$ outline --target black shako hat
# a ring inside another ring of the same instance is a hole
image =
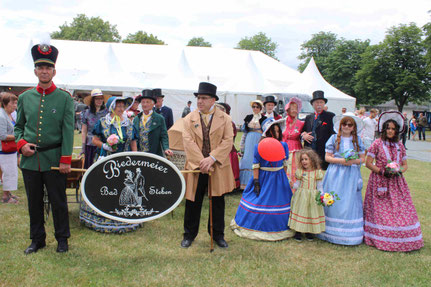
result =
[[[135,100],[136,101],[141,102],[141,100],[145,98],[150,99],[154,101],[155,104],[157,101],[156,97],[154,95],[154,90],[148,89],[144,89],[143,91],[142,89],[142,94],[138,96]]]
[[[153,96],[156,98],[160,97],[164,98],[164,94],[163,96],[162,91],[160,88],[155,88],[157,89],[153,89]]]
[[[264,102],[264,107],[267,103],[271,103],[271,102],[275,104],[276,105],[277,103],[274,96],[270,95],[270,96],[265,97]]]
[[[53,67],[55,67],[55,64],[57,59],[58,53],[58,49],[55,47],[51,45],[45,44],[38,44],[34,46],[33,46],[31,50],[32,55],[35,66],[39,66],[46,65]]]
[[[319,90],[312,92],[313,97],[310,101],[311,104],[316,100],[320,99],[325,101],[325,105],[327,103],[328,99],[324,97],[324,92],[320,90]]]
[[[208,95],[216,99],[217,102],[219,99],[217,95],[216,96],[217,87],[214,85],[210,83],[206,82],[201,82],[199,85],[198,92],[194,93],[194,94],[196,98],[199,94],[202,95]]]

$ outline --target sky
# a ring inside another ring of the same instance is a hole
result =
[[[394,1],[382,0],[363,0],[359,1],[341,0],[329,0],[323,1],[307,0],[299,1],[257,0],[177,1],[164,1],[128,0],[124,1],[98,0],[0,0],[0,31],[3,41],[17,37],[37,40],[47,34],[57,30],[66,22],[70,24],[77,14],[84,14],[90,17],[100,17],[116,26],[123,40],[130,33],[134,33],[140,30],[154,35],[169,45],[185,46],[192,37],[202,37],[215,47],[234,48],[241,39],[263,32],[279,45],[275,54],[279,60],[295,70],[300,62],[297,58],[301,54],[300,45],[310,39],[312,35],[321,31],[332,32],[346,39],[371,40],[371,44],[376,44],[383,40],[386,32],[390,27],[413,22],[420,27],[431,20],[431,0]]]

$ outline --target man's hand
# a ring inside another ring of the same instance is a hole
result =
[[[169,156],[173,156],[173,152],[169,149],[165,150],[164,154],[165,152],[165,155]]]
[[[200,165],[199,165],[201,173],[207,174],[208,172],[209,174],[210,169],[215,162],[210,156],[208,156],[200,161]]]
[[[71,165],[69,164],[60,163],[59,165],[59,169],[60,173],[70,173],[71,171]]]
[[[313,133],[311,132],[303,132],[301,135],[304,140],[305,141],[309,143],[311,143],[312,142],[314,138],[311,134]]]
[[[35,151],[35,149],[30,148],[32,147],[36,148],[36,144],[30,143],[26,143],[21,149],[21,154],[22,152],[23,156],[29,157],[33,155],[34,155]]]

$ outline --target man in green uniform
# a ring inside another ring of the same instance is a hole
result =
[[[59,51],[53,46],[41,44],[33,47],[31,51],[35,66],[35,74],[39,80],[38,86],[24,92],[19,96],[15,129],[15,135],[18,149],[22,156],[20,165],[27,194],[30,220],[30,237],[32,241],[31,245],[25,250],[25,254],[32,254],[45,246],[44,209],[43,201],[44,187],[46,188],[51,205],[55,231],[55,237],[58,241],[57,252],[68,252],[68,239],[70,235],[67,200],[65,191],[66,187],[66,177],[70,170],[72,156],[74,121],[74,106],[72,97],[67,91],[57,88],[52,80],[56,73],[55,64]],[[59,171],[53,171],[50,167],[59,167]]]

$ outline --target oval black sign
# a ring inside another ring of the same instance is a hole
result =
[[[131,223],[139,223],[156,219],[165,215],[177,207],[185,195],[185,180],[178,168],[165,158],[153,154],[142,152],[123,152],[108,156],[96,162],[85,172],[81,185],[81,193],[86,203],[97,212],[106,217],[115,220]]]

